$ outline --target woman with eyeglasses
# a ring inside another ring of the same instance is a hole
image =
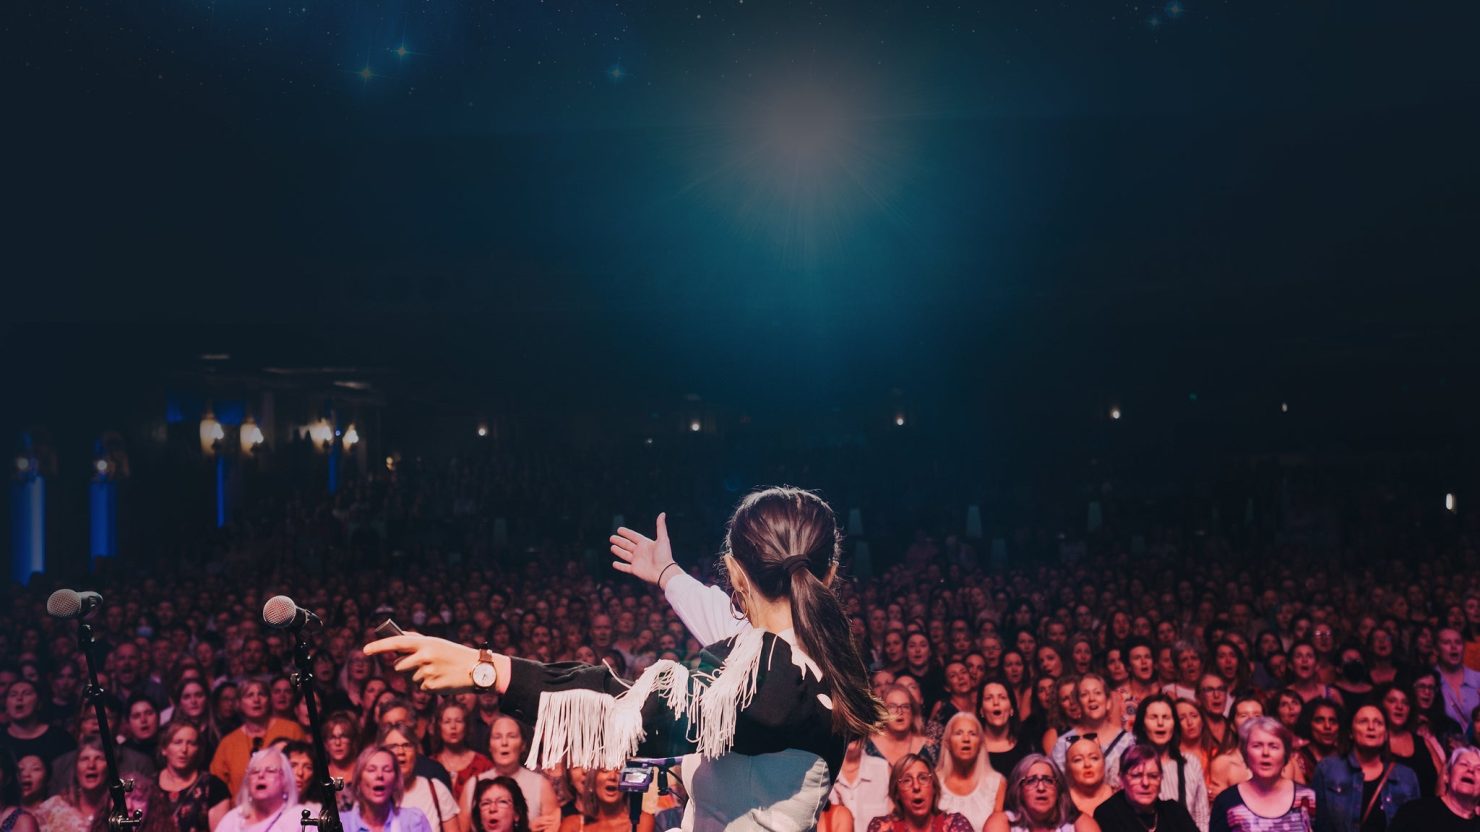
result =
[[[887,716],[879,730],[872,735],[865,747],[865,752],[882,758],[891,766],[908,753],[920,755],[934,761],[936,748],[929,745],[927,737],[919,730],[919,705],[906,689],[896,684],[885,689],[884,706]]]
[[[1313,790],[1299,784],[1283,773],[1292,756],[1291,748],[1294,738],[1292,732],[1277,719],[1262,716],[1249,719],[1239,730],[1240,750],[1250,774],[1249,779],[1226,789],[1213,804],[1208,832],[1313,832],[1317,798]]]
[[[871,819],[867,832],[974,832],[974,828],[964,815],[945,811],[939,806],[940,791],[938,779],[929,761],[916,754],[906,754],[892,765],[888,789],[894,807],[891,813]]]
[[[982,832],[1099,832],[1099,826],[1091,816],[1079,813],[1069,793],[1069,788],[1063,773],[1045,754],[1030,754],[1020,761],[1009,777],[1003,810],[990,816]]]
[[[228,811],[215,828],[215,832],[294,832],[301,829],[301,812],[297,804],[298,795],[290,764],[285,754],[277,748],[270,746],[252,754],[243,770],[235,807]]]
[[[942,811],[959,813],[967,818],[973,830],[980,829],[991,814],[1002,809],[1005,793],[1005,778],[989,766],[982,741],[981,724],[970,713],[958,713],[946,723],[937,771],[941,789],[939,804]]]
[[[334,711],[323,720],[322,729],[324,744],[330,776],[341,779],[346,784],[354,783],[354,769],[360,750],[358,741],[359,723],[355,716],[345,711]],[[354,790],[348,786],[336,792],[336,806],[341,813],[347,811],[353,806]]]
[[[1448,740],[1461,734],[1461,728],[1447,715],[1440,691],[1441,680],[1436,669],[1428,668],[1416,674],[1410,685],[1415,716],[1414,727],[1415,732],[1426,739],[1432,738],[1441,747],[1445,747]]]
[[[1162,775],[1162,756],[1152,745],[1137,743],[1126,750],[1122,756],[1120,777],[1121,789],[1100,804],[1094,811],[1094,817],[1103,832],[1197,832],[1197,827],[1192,817],[1181,803],[1161,797]]]
[[[462,831],[467,832],[471,829],[474,814],[472,802],[476,784],[499,777],[506,777],[518,784],[525,799],[529,825],[537,832],[554,832],[561,820],[561,800],[549,778],[525,766],[528,748],[522,728],[518,721],[508,714],[501,714],[493,720],[489,735],[489,757],[492,767],[468,782],[458,796]]]
[[[383,726],[377,738],[377,744],[388,750],[396,757],[403,786],[403,797],[398,805],[419,810],[433,825],[433,832],[460,832],[459,804],[442,780],[414,774],[419,748],[413,722],[401,721]]]
[[[491,779],[478,781],[474,792],[473,801],[472,829],[476,832],[530,832],[529,811],[519,785],[509,777],[499,776]]]
[[[1209,822],[1209,801],[1204,773],[1198,759],[1185,757],[1181,751],[1180,726],[1176,718],[1174,701],[1164,693],[1154,695],[1141,703],[1134,728],[1136,742],[1150,745],[1159,752],[1162,771],[1162,798],[1175,800],[1185,807],[1199,829],[1206,832]]]

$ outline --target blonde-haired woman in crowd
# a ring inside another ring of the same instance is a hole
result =
[[[244,771],[234,807],[224,815],[214,832],[298,832],[301,828],[301,816],[295,782],[289,760],[279,748],[268,747],[252,754]]]
[[[956,812],[966,817],[974,830],[982,828],[990,815],[1002,809],[1005,796],[1005,778],[990,766],[983,742],[981,723],[971,713],[959,712],[950,718],[944,726],[940,756],[936,769],[941,785],[939,803],[942,813]]]

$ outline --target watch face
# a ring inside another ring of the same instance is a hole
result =
[[[488,688],[493,686],[496,679],[496,675],[494,667],[491,663],[480,663],[473,668],[472,675],[472,680],[475,685],[481,688]]]

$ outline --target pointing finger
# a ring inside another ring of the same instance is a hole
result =
[[[368,655],[376,655],[384,653],[412,653],[420,646],[420,637],[412,635],[402,635],[389,637],[370,642],[363,647],[363,651]]]

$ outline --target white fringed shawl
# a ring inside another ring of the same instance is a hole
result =
[[[646,733],[642,723],[642,707],[651,695],[660,694],[675,717],[690,719],[690,737],[703,757],[712,759],[728,752],[733,745],[738,715],[751,701],[755,693],[765,631],[752,629],[734,637],[734,646],[715,675],[691,673],[686,666],[670,660],[660,660],[648,668],[626,691],[615,697],[603,692],[581,689],[541,693],[531,746],[525,766],[538,770],[562,764],[591,768],[620,768],[637,750]]]

